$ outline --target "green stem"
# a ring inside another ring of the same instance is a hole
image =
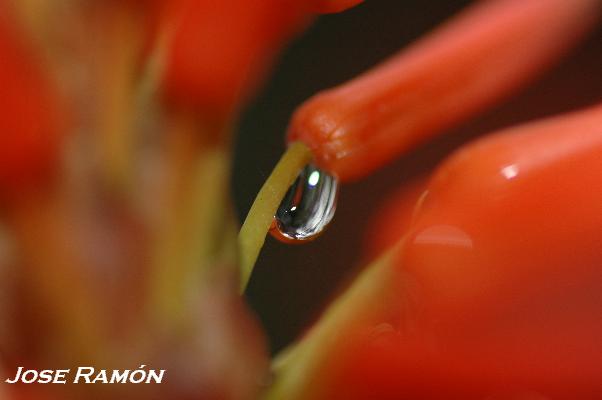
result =
[[[261,249],[265,241],[265,237],[273,221],[273,217],[285,194],[304,166],[312,160],[312,154],[308,147],[299,141],[291,144],[274,169],[259,192],[243,224],[238,237],[239,248],[240,282],[241,292],[244,292]]]

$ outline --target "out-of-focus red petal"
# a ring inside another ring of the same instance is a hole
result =
[[[212,116],[222,116],[230,112],[244,100],[258,83],[276,52],[287,38],[297,31],[306,18],[305,7],[293,1],[271,0],[259,0],[250,2],[246,0],[217,1],[211,0],[175,0],[163,4],[160,28],[170,35],[167,51],[167,63],[163,83],[163,90],[168,103],[200,110]]]
[[[33,47],[19,31],[8,9],[0,9],[0,84],[2,88],[0,99],[0,195],[21,189],[48,172],[55,159],[64,123],[64,115],[60,105],[59,95],[51,83],[48,75],[34,52]]]

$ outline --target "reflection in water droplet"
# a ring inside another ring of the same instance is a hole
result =
[[[288,241],[298,241],[309,240],[320,234],[331,221],[335,213],[338,190],[338,182],[336,178],[310,164],[303,169],[283,199],[275,215],[271,231],[272,235],[281,240]]]

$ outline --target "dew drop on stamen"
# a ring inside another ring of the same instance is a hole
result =
[[[319,169],[310,163],[301,172],[284,197],[274,217],[271,233],[276,238],[285,242],[311,240],[319,235],[331,221],[335,213],[338,194],[338,182],[335,177]]]

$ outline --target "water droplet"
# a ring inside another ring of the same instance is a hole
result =
[[[284,197],[274,217],[271,232],[274,237],[285,242],[310,240],[318,236],[332,220],[335,212],[338,193],[338,182],[335,177],[319,169],[310,163],[301,172]]]

